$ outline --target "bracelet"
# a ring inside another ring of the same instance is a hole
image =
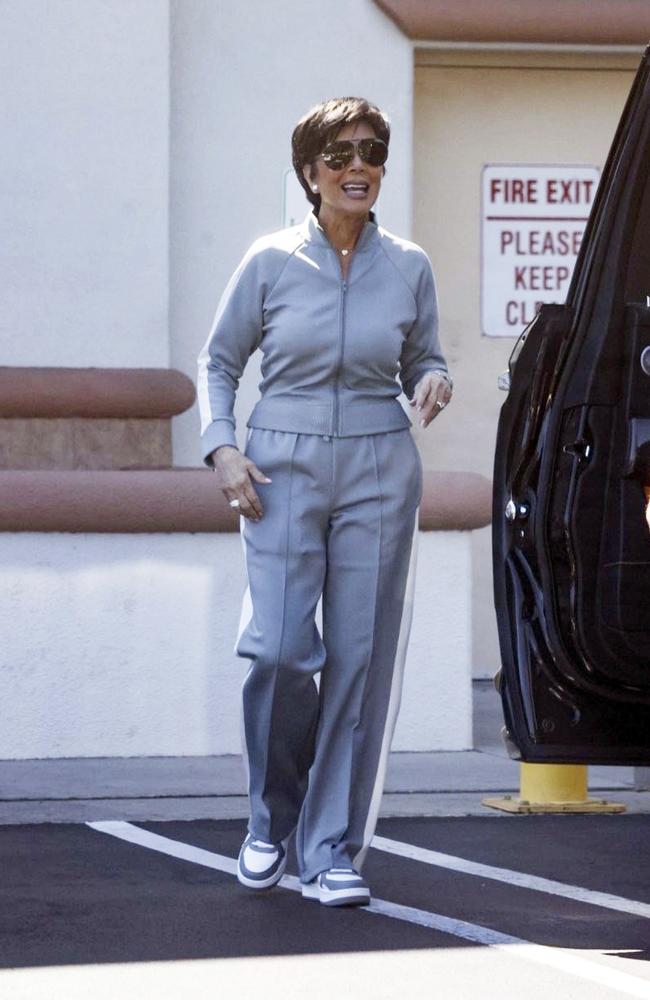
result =
[[[450,375],[445,371],[437,369],[434,369],[429,372],[438,375],[445,379],[449,385],[450,389],[453,389],[453,381]]]

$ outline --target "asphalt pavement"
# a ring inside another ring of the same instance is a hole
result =
[[[485,793],[517,790],[518,770],[500,745],[498,705],[488,685],[478,685],[476,750],[453,754],[393,754],[378,830],[364,870],[373,893],[370,907],[332,910],[300,897],[293,853],[281,884],[268,892],[256,893],[239,886],[234,876],[235,859],[246,828],[239,761],[121,761],[0,762],[0,871],[3,875],[0,914],[0,998],[10,1000],[183,1000],[196,997],[297,998],[485,1000],[523,992],[528,1000],[612,1000],[623,995],[650,998],[650,810],[647,792],[636,790],[633,769],[591,768],[591,792],[629,803],[623,815],[516,816],[494,812],[481,805]]]
[[[409,997],[500,997],[513,974],[530,997],[602,998],[630,995],[650,997],[650,862],[647,849],[650,819],[640,816],[544,816],[382,819],[365,870],[374,894],[370,908],[332,910],[302,898],[296,890],[294,857],[280,886],[262,893],[240,888],[231,871],[246,826],[241,820],[128,823],[11,825],[0,829],[0,869],[3,873],[3,905],[0,917],[0,995],[12,998],[141,997],[229,996],[254,987],[267,997],[304,997],[306,988],[312,997],[398,997],[406,987]]]

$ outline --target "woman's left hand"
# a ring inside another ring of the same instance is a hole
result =
[[[421,378],[415,387],[413,397],[408,404],[416,407],[418,412],[420,426],[426,427],[441,412],[451,399],[452,393],[452,383],[436,372],[430,372]]]

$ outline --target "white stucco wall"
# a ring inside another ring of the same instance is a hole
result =
[[[177,366],[195,378],[197,353],[209,329],[220,291],[251,239],[282,224],[282,175],[290,164],[289,139],[295,121],[311,104],[333,94],[362,93],[387,109],[395,125],[388,176],[381,202],[381,221],[406,235],[411,221],[411,162],[412,64],[410,43],[370,0],[331,0],[325,5],[307,5],[298,0],[250,0],[228,4],[207,0],[3,0],[1,41],[4,97],[0,116],[6,154],[0,162],[0,213],[4,222],[0,258],[3,305],[0,317],[0,365]],[[197,413],[175,421],[176,464],[197,464]],[[242,383],[237,413],[242,425],[256,396],[258,361],[254,360]]]
[[[249,663],[233,653],[246,577],[239,535],[85,535],[28,533],[3,536],[0,615],[0,702],[4,706],[0,740],[0,759],[78,757],[227,754],[240,752],[240,686]],[[471,747],[469,535],[461,533],[420,533],[413,623],[407,658],[402,707],[393,747],[397,750],[457,750]]]
[[[0,110],[3,155],[0,159],[0,216],[3,220],[0,247],[0,283],[3,289],[0,316],[0,365],[74,366],[167,366],[169,362],[168,309],[169,46],[169,13],[167,0],[56,0],[2,0],[0,38],[3,98]]]
[[[393,125],[388,170],[381,193],[380,222],[388,228],[408,237],[411,225],[413,64],[411,44],[371,0],[335,0],[313,5],[296,0],[247,0],[241,3],[216,3],[212,0],[171,0],[171,304],[171,364],[196,378],[196,356],[209,331],[220,294],[247,246],[258,236],[282,226],[283,174],[290,165],[290,136],[301,114],[324,98],[351,94],[365,96],[387,110]],[[194,410],[174,421],[174,452],[176,465],[198,463],[198,416]],[[258,395],[259,356],[252,357],[241,383],[235,412],[242,446],[246,419]]]

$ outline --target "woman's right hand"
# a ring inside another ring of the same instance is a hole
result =
[[[224,493],[229,502],[235,499],[239,500],[239,507],[235,508],[245,517],[253,521],[259,521],[263,515],[263,509],[259,498],[253,486],[252,480],[262,483],[269,483],[273,481],[260,471],[253,461],[235,447],[228,445],[223,445],[211,453],[211,459]]]

